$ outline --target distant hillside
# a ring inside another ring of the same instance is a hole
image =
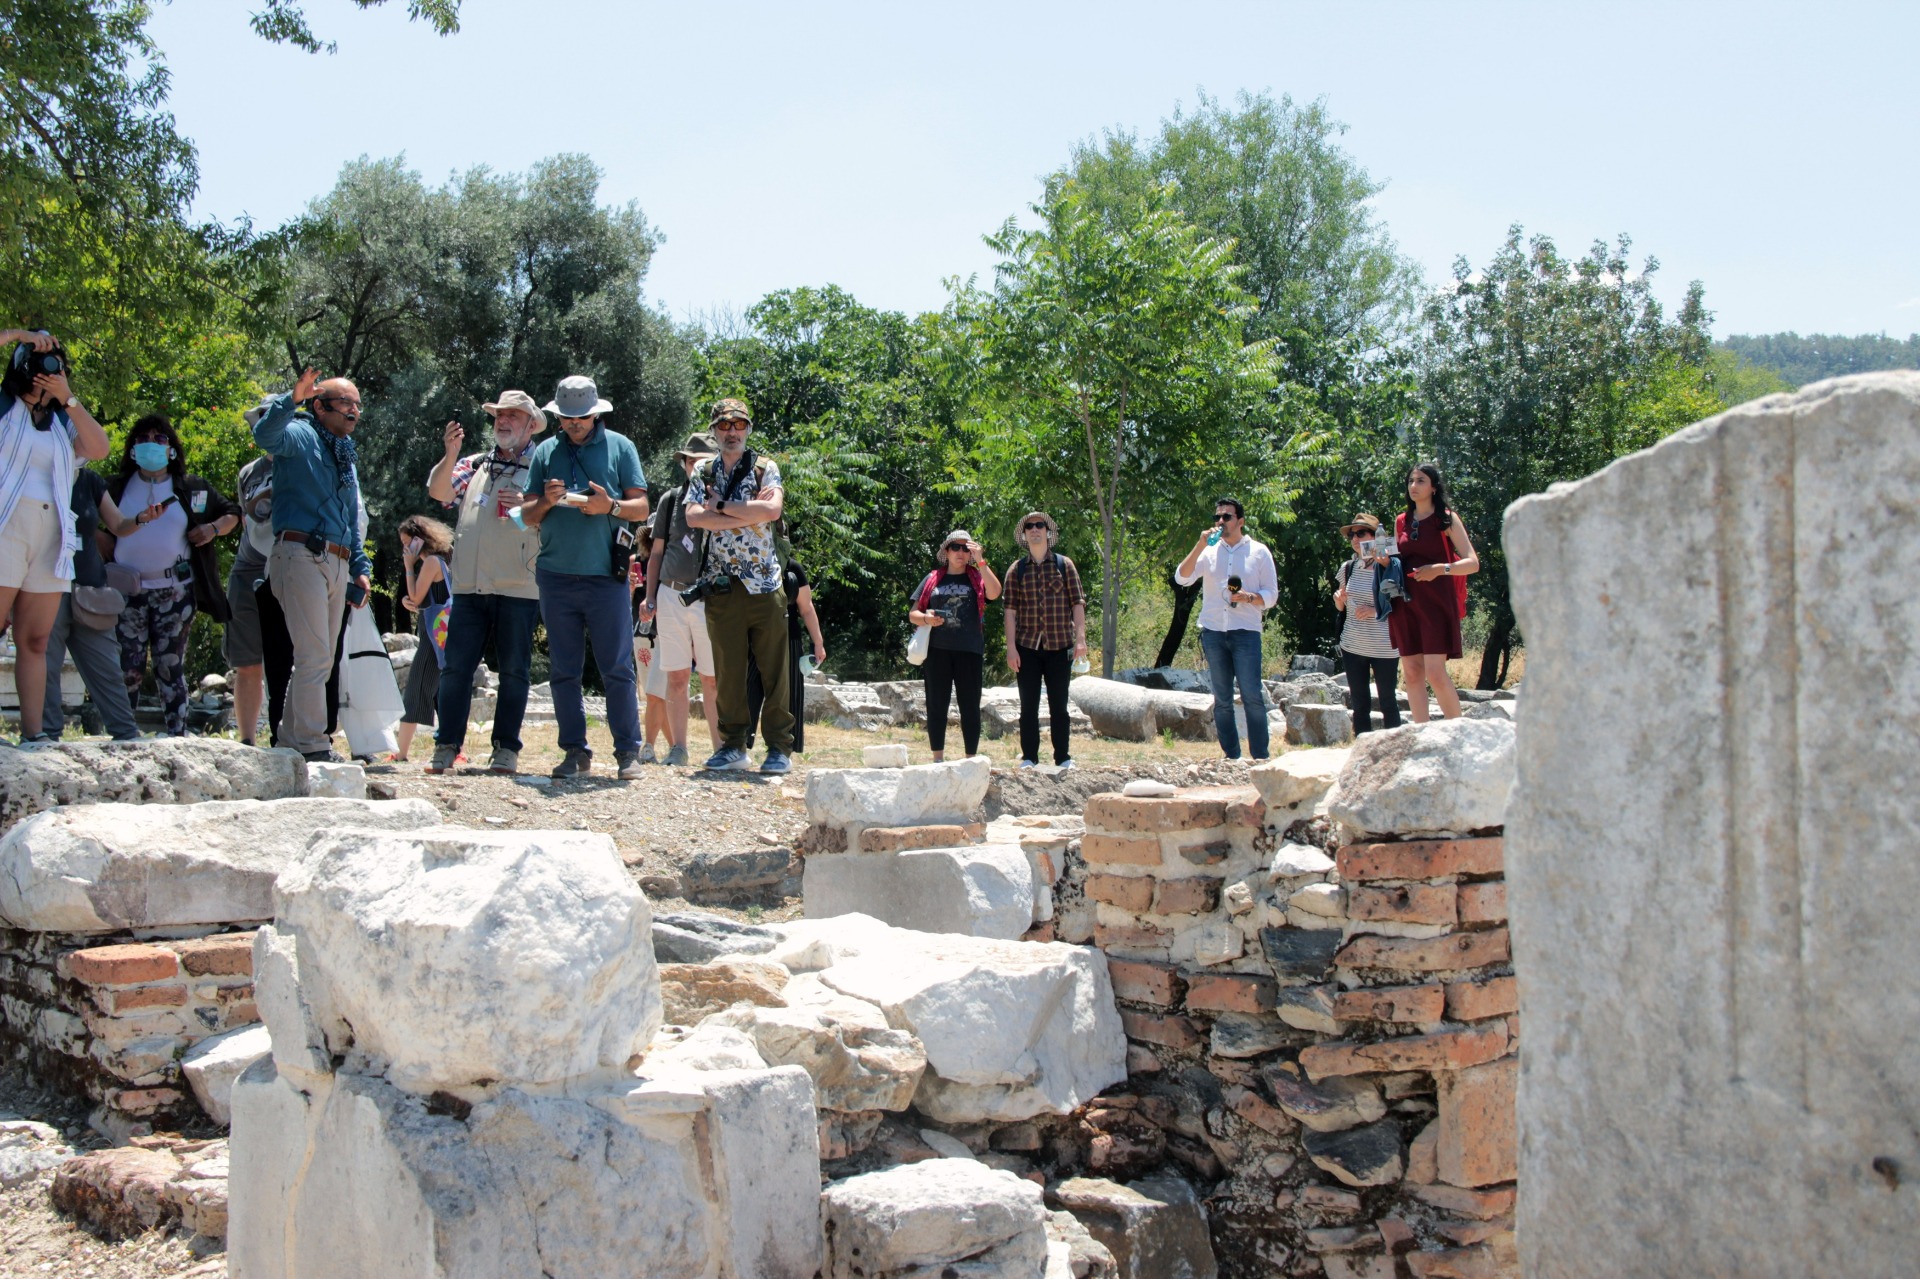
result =
[[[1716,344],[1736,354],[1744,363],[1773,370],[1795,387],[1834,376],[1889,369],[1920,369],[1920,333],[1901,340],[1883,335],[1848,336],[1815,334],[1806,336],[1791,333],[1731,336]]]

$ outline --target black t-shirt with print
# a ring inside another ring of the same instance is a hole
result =
[[[935,584],[926,610],[943,616],[943,624],[932,628],[929,638],[929,646],[943,649],[984,654],[984,639],[981,612],[973,586],[967,574],[943,573]]]

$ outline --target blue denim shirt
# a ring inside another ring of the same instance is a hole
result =
[[[322,429],[306,412],[296,412],[290,392],[273,397],[267,410],[252,427],[255,443],[275,457],[272,529],[276,539],[284,532],[319,533],[328,541],[349,548],[351,575],[370,574],[370,561],[357,534],[359,497],[356,475],[339,473],[329,446],[319,437]]]

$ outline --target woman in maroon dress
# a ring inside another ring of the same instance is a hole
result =
[[[1408,509],[1396,517],[1397,544],[1406,578],[1407,599],[1388,614],[1389,631],[1401,661],[1413,722],[1427,722],[1429,685],[1445,719],[1460,717],[1460,701],[1447,669],[1447,659],[1461,657],[1462,592],[1458,583],[1440,579],[1470,575],[1479,569],[1478,557],[1463,525],[1448,506],[1445,488],[1437,464],[1421,463],[1408,474]]]

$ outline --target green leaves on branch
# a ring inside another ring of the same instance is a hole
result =
[[[307,20],[302,0],[265,0],[263,8],[249,18],[254,32],[270,42],[290,44],[311,53],[334,53],[337,47],[334,41],[321,41],[312,30]],[[459,31],[459,12],[461,0],[409,0],[408,9],[411,20],[426,22],[443,37]],[[353,0],[360,9],[368,9],[385,4],[387,0]]]

